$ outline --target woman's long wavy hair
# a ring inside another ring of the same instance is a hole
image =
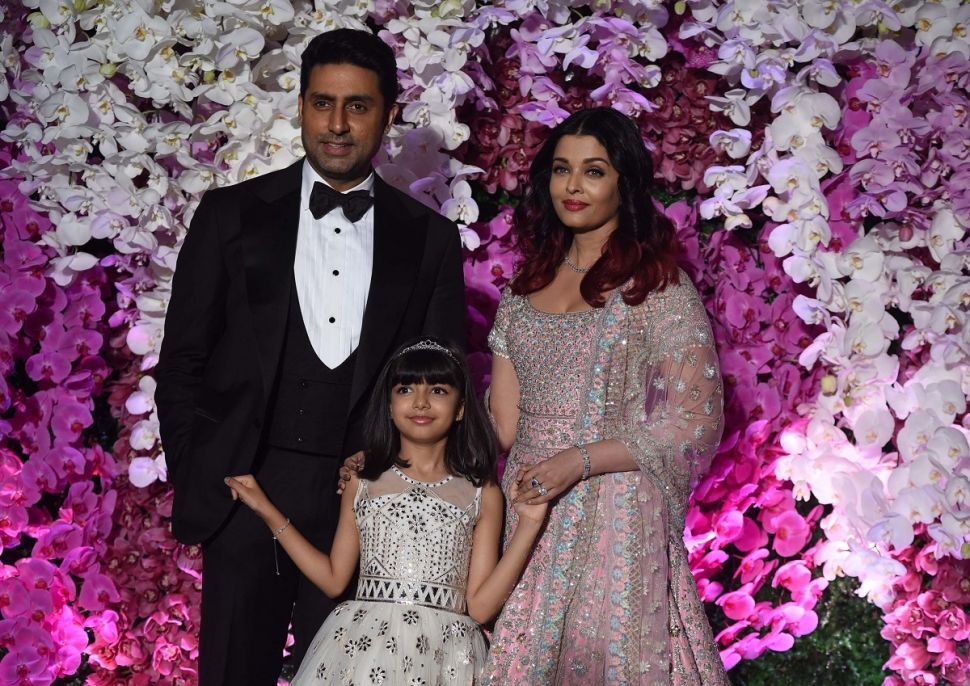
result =
[[[364,467],[360,473],[361,477],[374,480],[394,465],[407,468],[410,464],[400,456],[401,439],[390,413],[391,392],[395,386],[421,383],[450,385],[459,393],[459,406],[464,408],[463,418],[453,423],[448,434],[445,455],[445,464],[450,474],[466,478],[476,486],[494,482],[496,477],[497,444],[488,416],[476,395],[462,352],[445,341],[428,336],[410,341],[399,347],[382,369],[369,402],[365,422],[366,440]],[[448,351],[418,345],[421,341],[430,342]]]
[[[581,280],[580,292],[585,301],[593,307],[603,307],[606,294],[632,279],[632,283],[623,291],[624,301],[631,306],[641,304],[650,292],[678,283],[678,265],[679,248],[673,225],[654,205],[650,190],[653,184],[653,163],[636,126],[630,118],[611,108],[600,107],[577,111],[554,128],[530,166],[530,187],[522,203],[516,208],[514,219],[520,261],[516,278],[511,283],[512,293],[523,295],[540,290],[551,282],[572,243],[574,234],[559,221],[550,193],[550,183],[554,154],[559,141],[566,135],[587,135],[596,138],[608,153],[610,163],[617,170],[620,200],[618,228],[610,235],[602,255]]]

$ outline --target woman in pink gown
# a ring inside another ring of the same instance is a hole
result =
[[[531,167],[531,193],[517,211],[516,224],[522,261],[516,278],[503,294],[489,342],[495,355],[489,403],[502,446],[511,450],[503,482],[507,494],[513,478],[527,487],[523,498],[552,502],[549,519],[524,574],[496,623],[483,683],[539,686],[554,684],[724,685],[727,680],[689,569],[682,537],[690,489],[709,464],[721,435],[722,391],[716,350],[705,310],[687,276],[677,269],[674,230],[651,203],[652,164],[634,123],[614,110],[600,108],[575,113],[553,131]],[[506,536],[516,529],[515,513],[509,502]]]

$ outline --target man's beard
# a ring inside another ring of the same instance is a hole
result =
[[[336,169],[328,166],[323,163],[326,158],[317,155],[314,151],[314,147],[308,145],[305,136],[301,137],[306,156],[314,170],[322,177],[343,180],[350,180],[367,175],[367,171],[370,166],[370,160],[355,160],[352,167],[345,169]],[[338,140],[317,139],[316,144],[321,145],[328,143],[347,142]],[[350,163],[349,159],[345,161]]]

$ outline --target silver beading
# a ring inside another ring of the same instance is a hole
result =
[[[430,339],[424,339],[405,348],[398,353],[398,357],[415,350],[431,350],[445,354],[453,360],[457,361],[454,354],[449,349]]]

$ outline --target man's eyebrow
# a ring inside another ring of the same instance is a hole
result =
[[[344,101],[357,102],[372,102],[376,99],[372,96],[367,94],[350,94],[352,95],[343,96]],[[330,94],[318,92],[313,92],[308,95],[313,100],[337,101],[338,97]]]

